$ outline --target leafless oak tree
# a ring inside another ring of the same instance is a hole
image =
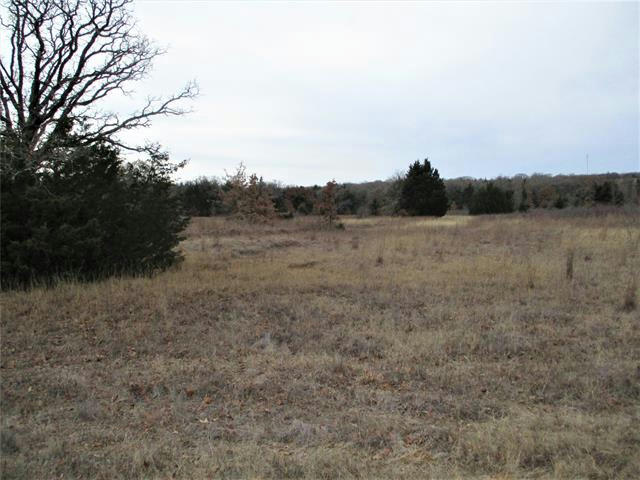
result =
[[[142,79],[149,73],[153,60],[164,52],[138,31],[131,13],[131,0],[6,0],[0,22],[0,129],[14,132],[28,157],[37,163],[38,152],[46,152],[64,132],[73,126],[74,140],[79,145],[106,142],[128,150],[143,151],[148,147],[123,143],[117,135],[124,131],[150,125],[151,118],[162,115],[180,115],[186,111],[177,104],[182,100],[197,96],[197,84],[191,81],[179,93],[166,97],[149,97],[139,109],[125,116],[103,108],[102,100],[114,91],[130,95],[132,83]]]

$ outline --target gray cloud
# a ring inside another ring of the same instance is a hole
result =
[[[638,3],[242,3],[139,1],[135,10],[142,30],[161,44],[169,44],[170,52],[157,62],[153,75],[138,93],[175,91],[186,79],[197,78],[203,91],[192,116],[157,121],[150,130],[134,134],[140,138],[159,139],[175,157],[192,159],[181,176],[220,175],[242,162],[267,178],[302,184],[322,183],[331,178],[344,182],[385,178],[417,158],[429,157],[446,178],[465,175],[484,177],[524,172],[583,173],[588,152],[592,171],[640,171],[638,147],[639,103]]]

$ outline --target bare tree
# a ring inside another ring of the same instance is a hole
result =
[[[181,115],[187,111],[177,106],[179,101],[197,96],[197,84],[192,81],[176,94],[166,97],[148,97],[139,109],[125,115],[102,108],[101,100],[117,91],[129,96],[131,84],[142,79],[149,73],[153,60],[164,52],[138,31],[130,7],[133,0],[6,0],[5,5],[6,14],[0,20],[0,129],[14,133],[29,162],[26,167],[38,167],[39,153],[46,152],[59,143],[72,130],[75,145],[87,145],[99,142],[106,142],[127,150],[144,151],[152,147],[122,143],[118,135],[127,130],[149,126],[153,117],[164,115]]]

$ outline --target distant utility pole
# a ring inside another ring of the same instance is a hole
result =
[[[586,154],[586,170],[588,176],[589,173],[589,156],[590,155]]]

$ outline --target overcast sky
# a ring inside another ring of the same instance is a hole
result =
[[[188,79],[197,79],[202,93],[189,116],[159,120],[137,136],[160,141],[176,160],[191,159],[180,177],[221,176],[243,161],[249,171],[290,184],[321,184],[333,178],[340,182],[384,179],[405,168],[411,162],[428,156],[444,177],[490,177],[520,173],[585,173],[589,154],[589,172],[640,171],[639,3],[491,3],[483,2],[439,3],[215,2],[138,0],[135,10],[142,31],[170,51],[156,62],[152,76],[140,87],[139,94],[176,92]]]

